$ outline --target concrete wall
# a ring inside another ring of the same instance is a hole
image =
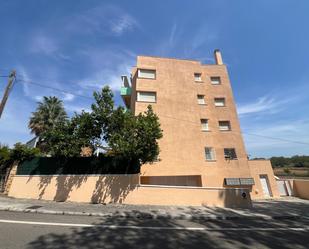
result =
[[[295,179],[293,181],[293,194],[294,196],[309,200],[309,180],[305,180]]]
[[[9,193],[9,196],[20,198],[27,198],[60,201],[93,202],[91,203],[121,203],[134,188],[139,181],[139,177],[138,173],[133,175],[66,175],[44,176],[24,176],[16,175],[13,180]]]
[[[252,177],[254,178],[255,184],[252,188],[252,190],[251,195],[252,199],[261,199],[265,198],[264,195],[260,180],[260,175],[267,175],[267,176],[269,183],[270,190],[273,198],[279,198],[280,196],[277,183],[275,178],[271,164],[269,160],[249,160],[249,166],[251,173]]]
[[[251,202],[250,195],[247,189],[235,189],[213,188],[164,186],[138,185],[138,175],[115,175],[89,176],[74,176],[62,175],[60,176],[15,176],[9,192],[9,196],[19,198],[26,198],[50,200],[101,203],[117,203],[132,204],[155,205],[183,205],[198,206],[202,205],[226,207],[240,207],[247,208],[251,207]],[[246,193],[247,198],[242,197],[242,193]]]

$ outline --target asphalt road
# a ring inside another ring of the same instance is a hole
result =
[[[0,249],[31,248],[38,249],[83,248],[139,248],[148,249],[158,248],[162,249],[167,248],[177,249],[182,248],[257,248],[294,248],[309,248],[309,220],[253,220],[197,221],[173,220],[131,219],[115,218],[107,218],[80,216],[33,214],[29,213],[5,212],[0,213]]]

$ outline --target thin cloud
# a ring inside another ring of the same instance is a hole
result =
[[[91,112],[91,109],[88,107],[76,105],[70,105],[66,104],[65,106],[65,110],[69,112],[70,113],[81,113],[83,111],[87,112]]]
[[[64,93],[63,101],[65,101],[69,102],[74,100],[75,98],[75,96],[73,94],[69,93]]]
[[[37,34],[39,35],[34,35],[34,36],[31,40],[29,50],[33,53],[42,53],[48,55],[50,55],[54,53],[58,50],[58,46],[55,41],[55,40],[50,37],[46,36],[42,34]]]
[[[172,27],[169,38],[169,45],[172,46],[174,45],[176,39],[177,25],[175,22],[174,25]]]
[[[92,75],[83,79],[79,80],[78,85],[84,89],[99,89],[106,85],[109,85],[111,89],[116,91],[120,90],[121,84],[121,75],[130,75],[132,67],[136,62],[136,55],[129,51],[119,49],[115,48],[112,50],[105,49],[101,50],[95,49],[90,49],[83,52],[84,59],[89,61],[90,69],[88,75]]]
[[[119,36],[126,32],[131,31],[135,28],[139,26],[138,21],[132,16],[121,8],[117,6],[108,4],[102,4],[92,8],[88,9],[83,12],[77,14],[69,17],[66,19],[70,19],[67,23],[65,28],[70,31],[71,35],[83,35],[96,34],[100,33],[102,35],[114,35]]]
[[[237,109],[239,115],[246,115],[259,113],[264,112],[268,112],[273,113],[278,111],[282,109],[282,104],[286,103],[290,100],[287,99],[283,101],[278,101],[277,99],[266,96],[265,96],[258,98],[256,102],[241,105],[240,106],[239,104]]]
[[[24,81],[20,81],[22,82],[23,90],[24,95],[28,97],[31,96],[30,92],[30,88],[28,83],[24,82],[27,81],[31,80],[30,79],[29,75],[25,68],[21,66],[18,66],[17,71],[17,79],[21,78]]]
[[[264,124],[263,122],[256,124],[253,122],[248,125],[249,129],[243,130],[243,134],[248,152],[250,155],[253,151],[255,154],[251,156],[272,156],[275,151],[279,155],[286,154],[284,150],[289,151],[290,155],[297,154],[304,154],[309,153],[309,148],[301,143],[307,143],[309,140],[309,134],[305,131],[309,130],[309,120],[303,119],[299,119],[297,120],[292,120],[288,122],[276,122],[268,123]],[[291,141],[300,142],[299,144]],[[265,152],[269,149],[269,153]]]
[[[132,30],[137,24],[136,20],[134,18],[127,14],[123,14],[125,15],[121,16],[110,22],[110,26],[111,30],[114,34],[119,35],[123,34],[124,32]]]

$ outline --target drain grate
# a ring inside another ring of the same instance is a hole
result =
[[[44,206],[35,205],[33,206],[27,207],[27,209],[37,209],[42,207]]]

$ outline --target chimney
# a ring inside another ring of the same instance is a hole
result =
[[[223,62],[221,53],[219,49],[215,49],[214,54],[216,65],[223,65]]]

